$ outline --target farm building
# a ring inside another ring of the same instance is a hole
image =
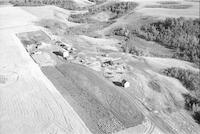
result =
[[[121,83],[124,88],[126,88],[130,87],[130,83],[124,79],[123,79]]]
[[[63,56],[61,57],[65,58],[69,57],[69,51],[57,51],[52,53],[56,54],[58,56]]]

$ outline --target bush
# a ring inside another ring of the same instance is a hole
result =
[[[89,21],[89,17],[88,19],[89,14],[87,13],[83,14],[72,14],[68,17],[68,21],[74,22],[77,23],[85,23]]]
[[[199,73],[195,73],[189,70],[182,69],[178,68],[169,68],[164,70],[161,72],[168,76],[178,79],[186,88],[190,93],[191,94],[183,94],[183,96],[185,100],[185,109],[191,112],[191,113],[193,117],[196,121],[198,123],[200,123],[200,117],[199,119],[200,111],[200,75]]]
[[[193,115],[192,115],[195,120],[199,125],[200,123],[200,111],[196,112],[195,111]]]
[[[183,95],[185,99],[185,109],[189,111],[190,111],[191,114],[194,120],[199,124],[200,124],[200,98],[195,98],[197,97],[192,96],[189,94],[185,94]]]
[[[129,32],[128,28],[124,28],[126,27],[122,28],[118,28],[113,31],[113,34],[119,36],[129,37],[130,31]]]
[[[168,76],[178,79],[188,90],[194,93],[196,97],[200,98],[200,74],[192,72],[193,71],[177,68],[172,67],[174,68],[169,68],[164,70],[163,73]]]

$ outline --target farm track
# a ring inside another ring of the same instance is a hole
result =
[[[145,131],[144,134],[152,134],[155,128],[155,125],[150,121],[148,121],[150,125]]]

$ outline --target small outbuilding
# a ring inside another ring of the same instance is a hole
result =
[[[67,58],[69,55],[69,51],[64,51],[62,54],[63,58]]]
[[[53,53],[57,55],[57,56],[61,56],[61,57],[65,58],[69,57],[69,52],[67,51],[54,51]]]
[[[123,79],[121,83],[124,88],[126,88],[130,87],[130,83],[124,79]]]

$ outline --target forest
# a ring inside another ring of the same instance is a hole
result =
[[[69,18],[68,19],[69,21],[77,23],[88,23],[95,22],[89,17],[92,15],[99,13],[103,11],[111,12],[112,14],[112,18],[111,16],[109,20],[109,24],[111,21],[111,24],[113,20],[120,17],[124,14],[133,9],[137,6],[137,4],[133,2],[113,2],[105,5],[99,6],[94,6],[88,7],[89,12],[82,14],[84,13],[76,14],[71,14]]]
[[[179,18],[168,18],[163,21],[159,21],[154,23],[148,24],[142,26],[138,29],[134,31],[134,35],[135,34],[140,37],[150,41],[154,41],[157,42],[166,47],[174,50],[175,51],[174,58],[177,58],[182,60],[189,61],[195,63],[199,66],[200,58],[200,47],[199,43],[200,33],[199,27],[200,29],[200,19],[186,19],[181,17]]]
[[[114,19],[120,17],[124,14],[127,13],[127,12],[132,10],[137,7],[138,4],[134,2],[112,2],[108,4],[107,4],[97,7],[90,7],[89,10],[90,13],[95,14],[102,11],[108,11],[114,14],[112,19]]]
[[[196,122],[200,124],[200,75],[199,73],[191,72],[193,71],[172,67],[174,68],[169,68],[162,71],[162,73],[168,76],[178,79],[186,88],[190,93],[191,94],[183,94],[183,96],[185,100],[185,109],[191,112],[192,115],[196,121]]]

